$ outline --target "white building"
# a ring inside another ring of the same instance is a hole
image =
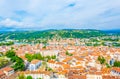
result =
[[[34,61],[33,59],[29,65],[28,70],[33,71],[37,70],[40,66],[41,65],[41,61],[36,59],[34,59]]]
[[[89,74],[85,77],[88,77],[85,79],[102,79],[102,75],[93,74]]]

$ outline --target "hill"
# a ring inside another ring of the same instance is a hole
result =
[[[10,39],[16,40],[29,39],[38,39],[41,38],[39,39],[48,38],[46,39],[59,38],[57,37],[62,38],[85,38],[94,37],[103,36],[107,34],[103,32],[98,30],[92,30],[86,29],[88,30],[81,30],[69,29],[65,29],[63,30],[52,30],[38,31],[22,31],[16,32],[18,31],[12,32],[1,32],[0,34],[0,38],[1,40]]]

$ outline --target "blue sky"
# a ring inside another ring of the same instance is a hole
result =
[[[26,29],[35,30],[54,29],[98,29],[102,30],[111,29],[120,29],[120,0],[0,0],[0,29],[3,30],[9,30]]]

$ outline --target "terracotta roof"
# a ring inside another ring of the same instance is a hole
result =
[[[0,76],[4,74],[4,73],[1,69],[0,72]]]
[[[70,67],[70,65],[68,64],[64,64],[62,65],[64,69],[69,69]]]
[[[89,72],[89,74],[94,75],[102,75],[102,72],[98,71],[100,72]]]
[[[108,75],[104,75],[103,74],[102,79],[120,79],[120,76],[114,76]]]
[[[48,63],[55,63],[55,61],[53,60],[49,60]]]
[[[36,64],[41,61],[39,60],[35,59],[31,61],[31,64]]]
[[[110,74],[110,70],[112,69],[108,68],[104,68],[100,71],[102,71],[102,74]]]
[[[120,72],[120,68],[116,67],[114,67],[111,69],[117,72]]]
[[[74,76],[69,76],[68,79],[86,79],[86,76],[84,75],[72,75]]]
[[[1,70],[6,71],[8,72],[15,69],[12,68],[10,67],[6,67]]]
[[[0,79],[5,79],[6,77],[5,73],[1,70],[0,71]]]

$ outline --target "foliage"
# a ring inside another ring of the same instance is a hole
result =
[[[10,46],[8,45],[13,45],[15,43],[11,41],[8,42],[2,42],[1,41],[0,46],[5,45]]]
[[[29,42],[33,41],[35,39],[43,39],[41,40],[36,40],[35,42],[39,43],[43,43],[46,44],[47,42],[48,41],[44,39],[51,39],[55,37],[56,38],[60,37],[63,38],[87,38],[92,37],[105,36],[106,34],[101,31],[97,30],[71,30],[67,29],[69,30],[53,30],[39,31],[31,31],[17,32],[13,32],[1,33],[0,39],[1,37],[2,39],[0,40],[4,40],[7,38],[5,37],[9,37],[7,39],[19,40],[20,41],[25,39]]]
[[[9,58],[11,58],[15,56],[15,54],[14,50],[9,50],[6,52],[6,56]]]
[[[15,69],[13,70],[24,70],[25,67],[24,62],[21,58],[17,56],[14,50],[9,50],[6,52],[6,56],[9,58],[10,58],[11,61],[15,63],[12,67]]]
[[[56,59],[56,55],[54,55],[50,57],[53,59]]]
[[[24,74],[20,74],[18,77],[18,79],[26,79],[25,75]]]
[[[109,68],[111,68],[111,66],[107,63],[106,62],[106,67]]]
[[[113,66],[116,67],[120,67],[120,61],[115,61]]]
[[[27,76],[27,78],[25,79],[33,79],[32,76]]]
[[[66,50],[66,55],[70,56],[74,55],[72,54],[67,51]]]
[[[30,63],[33,59],[43,60],[44,62],[44,60],[47,61],[52,59],[56,59],[56,56],[55,55],[51,56],[43,56],[39,53],[35,54],[27,54],[29,53],[25,54],[25,56]]]
[[[100,63],[101,64],[105,64],[106,61],[104,57],[103,56],[99,56],[98,59],[98,60]]]
[[[0,68],[1,68],[7,65],[9,62],[7,59],[1,58],[0,61]]]
[[[13,70],[24,70],[25,68],[24,61],[20,58],[18,57],[16,61],[14,66],[11,66],[15,69]]]

